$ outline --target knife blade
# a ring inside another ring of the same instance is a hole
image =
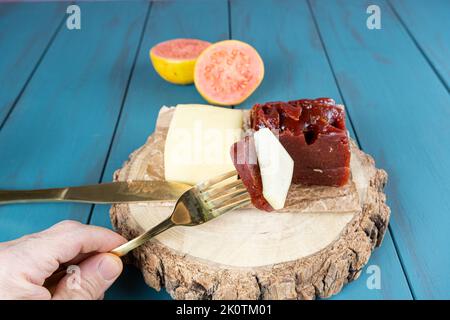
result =
[[[105,183],[101,184],[61,188],[30,190],[0,190],[0,204],[35,202],[74,202],[104,204],[113,203],[126,203],[156,201],[175,201],[186,191],[192,186],[181,183],[161,181],[123,181],[119,182]]]

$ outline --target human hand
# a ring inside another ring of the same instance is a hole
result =
[[[73,221],[63,221],[46,230],[11,241],[0,244],[0,299],[102,299],[105,292],[122,272],[123,265],[121,259],[114,255],[106,252],[126,242],[125,238],[110,230],[96,226],[86,225]],[[73,267],[74,273],[65,275],[56,285],[53,294],[44,286],[44,282],[58,269],[61,264],[78,266]]]

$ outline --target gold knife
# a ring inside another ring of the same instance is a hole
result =
[[[192,186],[186,184],[180,183],[161,181],[130,181],[128,182],[116,182],[93,185],[72,187],[31,190],[0,190],[0,204],[35,202],[74,202],[103,204],[114,203],[126,203],[156,201],[165,201],[176,200]]]

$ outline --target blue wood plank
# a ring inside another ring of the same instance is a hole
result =
[[[266,63],[266,76],[260,88],[245,104],[249,108],[253,103],[274,100],[285,100],[306,97],[321,97],[326,96],[335,98],[338,102],[342,101],[319,36],[306,1],[251,1],[247,0],[231,2],[232,38],[240,39],[254,45]],[[369,263],[379,265],[385,275],[390,275],[383,279],[394,281],[387,285],[382,286],[381,290],[370,290],[366,288],[364,279],[360,280],[344,293],[343,298],[352,299],[407,299],[411,297],[407,282],[396,254],[391,237],[387,235],[380,251],[376,253]],[[347,122],[351,135],[354,136],[351,124]]]
[[[340,293],[330,298],[333,300],[371,300],[382,299],[389,300],[393,299],[406,300],[412,299],[411,292],[406,284],[400,285],[398,275],[402,275],[401,281],[403,284],[405,280],[398,256],[392,240],[390,231],[385,236],[382,246],[374,251],[368,263],[362,271],[360,277],[356,280],[346,285]],[[380,280],[378,288],[378,283],[374,282],[374,277],[379,277]]]
[[[123,3],[80,3],[82,15],[82,30],[68,30],[64,26],[54,41],[7,122],[0,132],[0,188],[34,188],[95,183],[99,181],[116,122],[145,19],[148,4],[133,2]],[[87,205],[43,205],[20,205],[0,207],[0,241],[10,239],[48,227],[58,221],[69,218],[83,221],[87,220],[91,206]]]
[[[170,300],[171,298],[169,294],[163,289],[159,292],[149,287],[145,284],[143,276],[140,270],[134,266],[130,265],[124,265],[124,271],[118,279],[105,294],[105,300],[112,300],[116,299],[125,300]]]
[[[450,83],[450,63],[449,59],[450,55],[450,1],[446,0],[392,0],[391,3],[400,18],[421,50],[423,51],[435,70],[446,84],[448,90]]]
[[[1,3],[0,8],[0,83],[1,88],[0,93],[0,127],[17,97],[22,90],[42,56],[65,15],[65,6],[61,3],[39,3],[35,4],[23,3]]]
[[[338,91],[336,87],[318,36],[307,6],[303,1],[241,1],[231,0],[231,9],[232,35],[234,39],[246,41],[256,48],[265,63],[265,76],[261,85],[257,90],[248,100],[244,102],[243,107],[251,108],[253,104],[268,101],[284,101],[296,99],[303,97],[332,97],[341,103]]]
[[[256,1],[248,0],[241,1],[231,0],[231,27],[233,39],[246,41],[256,48],[265,63],[265,76],[263,82],[254,94],[239,107],[250,108],[256,103],[272,101],[285,101],[303,98],[333,97],[338,103],[342,103],[339,92],[330,69],[319,37],[317,33],[306,3],[302,1],[282,1],[270,0]],[[351,123],[347,120],[347,126],[353,138],[356,138]],[[266,22],[271,20],[270,27]]]
[[[179,103],[205,103],[193,86],[178,86],[167,83],[158,76],[153,69],[149,57],[149,49],[158,42],[179,37],[197,38],[213,42],[228,38],[228,17],[226,0],[214,1],[206,1],[199,0],[190,2],[188,6],[184,1],[174,2],[153,2],[150,15],[139,54],[126,98],[123,112],[105,172],[103,181],[111,181],[113,173],[116,169],[120,168],[131,152],[144,144],[148,136],[153,132],[157,115],[161,106],[166,105],[175,105]],[[109,291],[106,297],[113,299],[131,298],[142,299],[165,299],[169,297],[165,291],[158,293],[154,290],[146,286],[141,277],[133,273],[133,276],[124,275]],[[95,206],[91,221],[92,224],[111,227],[107,206]]]
[[[375,157],[378,164],[386,169],[390,176],[387,188],[388,202],[392,209],[391,224],[392,234],[415,298],[450,298],[450,279],[447,274],[450,269],[449,233],[450,217],[450,201],[448,196],[450,189],[450,150],[449,143],[450,129],[446,120],[450,115],[450,98],[446,89],[404,29],[385,1],[376,1],[382,12],[382,30],[370,30],[366,29],[366,7],[374,2],[342,1],[337,3],[326,1],[312,1],[312,7],[346,103],[363,148]]]

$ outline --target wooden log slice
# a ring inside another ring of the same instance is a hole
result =
[[[367,263],[373,249],[381,244],[389,221],[390,211],[385,202],[384,186],[387,180],[387,172],[375,168],[373,159],[351,143],[351,162],[352,178],[348,185],[340,188],[326,187],[309,187],[293,186],[290,191],[286,208],[280,212],[269,213],[260,211],[251,206],[231,212],[205,224],[195,227],[175,227],[165,232],[146,244],[133,251],[133,262],[142,270],[146,283],[157,290],[164,287],[174,299],[312,299],[316,297],[328,297],[339,292],[346,283],[359,277],[363,266]],[[155,132],[150,136],[145,145],[134,152],[124,167],[115,173],[114,180],[164,180],[163,162],[164,142],[173,112],[172,108],[163,107],[160,112]],[[157,224],[170,214],[175,202],[166,201],[136,204],[121,204],[112,206],[110,213],[113,226],[129,240]]]

